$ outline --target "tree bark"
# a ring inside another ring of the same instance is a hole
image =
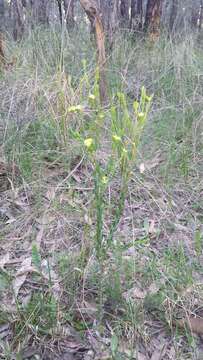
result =
[[[137,0],[137,6],[138,22],[138,29],[141,30],[142,30],[143,24],[143,4],[142,0]]]
[[[160,34],[160,23],[162,11],[162,5],[163,1],[161,0],[148,0],[147,4],[145,22],[144,26],[145,30],[149,33],[150,40],[154,42],[155,41],[159,38]]]
[[[69,29],[73,28],[75,23],[74,18],[74,0],[63,0],[64,2],[65,18],[66,24]]]
[[[136,23],[137,8],[136,4],[137,6],[136,2],[138,1],[134,0],[131,0],[131,5],[130,20],[130,29],[135,29],[137,24]]]
[[[203,18],[203,0],[201,0],[200,6],[200,10],[199,23],[199,30],[200,32],[202,28]]]
[[[126,24],[127,22],[128,24],[129,18],[129,1],[127,0],[121,0],[120,5],[120,11],[121,17],[121,21]]]
[[[13,17],[13,36],[15,41],[19,40],[22,38],[24,30],[23,15],[23,6],[21,1],[19,0],[12,0],[10,4],[12,17]]]
[[[105,63],[106,65],[105,44],[105,38],[104,29],[102,21],[100,12],[94,0],[80,0],[80,2],[90,21],[94,26],[95,30],[97,47],[98,55],[99,80],[100,101],[103,106],[107,103],[108,99],[107,89],[106,72]]]
[[[48,25],[49,23],[49,21],[47,11],[49,0],[30,0],[30,5],[32,13],[33,19],[33,23],[41,25]]]
[[[0,66],[5,63],[5,57],[3,47],[3,35],[2,31],[3,33],[4,23],[4,10],[5,12],[4,4],[4,0],[0,0]]]
[[[191,17],[191,26],[193,29],[197,29],[198,25],[199,18],[200,12],[199,13],[200,8],[194,7],[192,8]]]
[[[1,31],[0,34],[0,69],[1,67],[1,66],[6,64],[6,62],[3,46],[3,35]]]
[[[4,28],[3,27],[3,24],[5,12],[5,7],[4,0],[0,0],[0,29]]]
[[[107,39],[108,39],[108,45],[109,49],[111,49],[113,45],[113,39],[115,31],[118,26],[119,16],[119,0],[104,0],[99,2],[101,3],[99,4],[101,13],[102,15],[102,21]]]
[[[177,16],[178,8],[178,0],[172,0],[171,12],[170,15],[169,24],[170,32],[173,33],[174,29],[175,21]]]
[[[142,29],[143,11],[143,7],[142,0],[131,0],[131,9],[130,24],[130,28],[133,30],[137,29],[141,30]]]
[[[62,7],[62,0],[57,0],[58,8],[59,12],[59,16],[61,27],[62,25],[63,20]]]

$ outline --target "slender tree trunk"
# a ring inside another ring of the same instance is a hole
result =
[[[5,65],[6,61],[4,52],[3,43],[3,35],[1,31],[0,34],[0,69],[2,65]]]
[[[101,12],[102,16],[102,20],[105,31],[106,32],[108,33],[109,27],[110,27],[111,19],[112,10],[113,6],[113,2],[109,0],[104,0],[99,2],[99,8]]]
[[[5,58],[3,48],[3,37],[4,21],[4,14],[5,10],[4,5],[4,0],[0,0],[0,67],[1,65],[1,64],[5,62]]]
[[[0,0],[0,29],[2,29],[4,24],[2,23],[4,22],[5,8],[4,0]]]
[[[102,21],[104,28],[108,41],[109,49],[111,49],[113,45],[113,37],[118,25],[119,13],[119,0],[102,0],[104,1],[100,1],[100,9],[102,16]]]
[[[120,14],[120,0],[97,0],[98,8],[101,14],[101,18],[106,38],[107,42],[107,49],[110,50],[112,49],[114,40],[114,35],[119,26]],[[95,30],[94,21],[92,22],[90,18],[90,23],[91,25],[90,30],[91,34],[95,35]]]
[[[58,8],[59,12],[59,16],[61,27],[62,25],[63,20],[62,7],[62,0],[57,0]]]
[[[121,20],[124,24],[127,24],[129,20],[129,0],[121,0],[120,4],[120,8]]]
[[[49,20],[47,12],[48,8],[49,0],[30,0],[30,5],[32,16],[33,24],[47,25],[49,24]]]
[[[119,0],[114,0],[113,4],[113,8],[111,14],[111,16],[109,22],[109,26],[108,30],[109,34],[109,39],[110,49],[112,49],[113,45],[113,41],[114,35],[119,24]]]
[[[21,0],[12,0],[10,4],[12,17],[13,17],[13,36],[15,41],[19,40],[22,38],[24,30],[23,15],[23,8]]]
[[[74,18],[74,0],[62,0],[64,1],[65,17],[67,28],[71,29],[72,28],[73,28],[75,23]]]
[[[131,0],[131,4],[130,19],[130,29],[135,29],[136,27],[136,23],[137,7],[136,0]]]
[[[199,8],[197,8],[196,6],[192,8],[191,17],[191,26],[193,29],[197,29],[198,25],[199,17],[200,13],[199,12]]]
[[[36,4],[38,2],[37,10],[36,15],[37,13],[37,22],[40,24],[44,25],[48,25],[49,21],[47,11],[49,1],[47,0],[35,0]]]
[[[203,18],[203,0],[201,0],[200,6],[200,10],[199,23],[199,30],[200,32],[202,28]]]
[[[91,23],[94,24],[96,37],[98,56],[98,61],[99,73],[100,77],[99,82],[100,98],[101,104],[106,104],[108,100],[107,89],[106,72],[106,68],[105,63],[106,65],[105,44],[105,38],[104,29],[102,21],[100,12],[94,0],[80,0],[80,2],[88,17]]]
[[[142,30],[143,24],[143,4],[142,0],[137,0],[137,8],[138,24],[138,29],[141,30]]]
[[[159,38],[160,34],[160,23],[162,11],[162,5],[163,1],[161,0],[148,0],[147,4],[145,22],[144,26],[145,28],[145,32],[146,30],[149,34],[150,40],[154,42],[155,41]]]
[[[130,24],[130,28],[133,30],[137,29],[141,30],[142,29],[143,13],[143,7],[142,0],[131,0],[131,11]]]
[[[171,12],[170,14],[169,25],[170,31],[172,34],[174,30],[174,26],[177,15],[178,9],[178,0],[172,0]]]

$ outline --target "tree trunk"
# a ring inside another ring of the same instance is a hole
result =
[[[100,12],[94,0],[80,0],[80,2],[88,17],[91,23],[94,24],[96,37],[98,56],[99,79],[99,83],[100,99],[102,105],[106,104],[108,100],[107,90],[106,71],[105,66],[106,62],[105,47],[105,38],[104,29],[102,21]]]
[[[61,27],[62,25],[63,20],[62,7],[62,0],[57,0],[58,8],[59,12],[59,16]]]
[[[1,31],[0,34],[0,69],[3,64],[4,66],[6,62],[3,46],[3,36]]]
[[[131,4],[130,19],[130,29],[134,29],[133,30],[135,29],[137,24],[136,23],[137,9],[136,2],[138,1],[134,0],[131,0]]]
[[[111,17],[113,6],[113,2],[109,0],[104,0],[99,2],[99,7],[102,14],[102,20],[105,31],[105,32],[109,33],[108,32],[110,25],[111,21]]]
[[[161,0],[148,0],[147,5],[146,12],[145,23],[144,25],[145,31],[149,32],[149,34],[150,40],[154,42],[155,41],[159,38],[160,34],[160,23],[162,11],[162,5],[163,1]]]
[[[4,23],[5,7],[4,0],[0,0],[0,31],[3,27]]]
[[[138,23],[138,29],[141,30],[142,30],[143,24],[143,4],[142,0],[137,0],[137,7]]]
[[[111,49],[113,45],[113,40],[114,34],[118,25],[119,13],[119,0],[102,0],[104,1],[100,1],[100,9],[102,16],[102,21],[104,28],[108,41],[109,49]]]
[[[143,11],[143,7],[142,0],[131,0],[131,11],[130,24],[130,28],[133,30],[137,29],[141,30],[142,29]]]
[[[203,0],[201,0],[200,6],[200,10],[199,23],[199,30],[200,32],[202,28],[203,18]]]
[[[129,1],[127,0],[121,0],[120,4],[120,8],[121,20],[123,23],[127,24],[129,20]]]
[[[1,65],[5,63],[5,57],[3,47],[3,34],[2,34],[4,26],[4,10],[5,12],[4,4],[4,0],[0,0],[0,68],[1,66]]]
[[[197,29],[198,24],[199,20],[199,14],[200,16],[199,8],[195,7],[192,8],[191,17],[191,26],[193,29]]]
[[[47,11],[49,0],[30,0],[30,4],[33,18],[33,23],[43,25],[48,25],[49,21]]]
[[[10,4],[12,17],[13,17],[13,36],[15,41],[19,40],[22,38],[24,30],[23,15],[23,9],[22,2],[19,0],[12,0]]]
[[[178,9],[178,0],[172,0],[171,12],[170,14],[169,25],[170,31],[172,34],[174,30],[174,26],[177,15]]]
[[[74,0],[63,0],[64,2],[65,18],[66,24],[69,29],[73,28],[75,23],[74,18]]]
[[[108,28],[109,33],[108,33],[110,49],[112,49],[113,45],[113,38],[117,28],[118,28],[119,20],[119,0],[114,0],[113,5],[112,11],[111,13],[111,17],[109,17],[109,30]]]

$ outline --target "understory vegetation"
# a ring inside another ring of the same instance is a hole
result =
[[[135,39],[123,32],[118,32],[112,50],[107,56],[107,71],[109,103],[102,107],[99,100],[99,79],[94,45],[81,28],[70,34],[53,29],[43,30],[36,28],[18,44],[9,39],[6,43],[7,58],[15,58],[15,65],[0,72],[0,151],[0,358],[5,359],[134,359],[139,360],[202,359],[203,311],[202,307],[203,295],[203,176],[203,109],[203,49],[195,34],[172,40],[162,37],[152,46],[147,40]]]

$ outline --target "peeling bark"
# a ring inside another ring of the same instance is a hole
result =
[[[3,36],[1,32],[0,33],[0,68],[1,66],[1,65],[5,65],[6,63],[6,62],[3,46]]]
[[[162,5],[163,1],[161,0],[148,0],[147,5],[145,21],[145,26],[144,24],[145,32],[146,30],[149,34],[149,37],[152,42],[156,41],[159,37],[160,35],[160,23],[162,11]]]
[[[88,17],[92,25],[94,26],[95,30],[96,39],[98,55],[98,65],[100,78],[99,79],[100,100],[103,105],[107,103],[108,99],[107,91],[106,70],[105,66],[106,62],[105,47],[105,38],[104,29],[101,17],[101,15],[94,0],[80,0],[80,2]]]
[[[2,33],[4,26],[4,14],[5,10],[4,5],[4,0],[0,0],[0,66],[5,63],[5,57],[3,47],[3,33]]]

